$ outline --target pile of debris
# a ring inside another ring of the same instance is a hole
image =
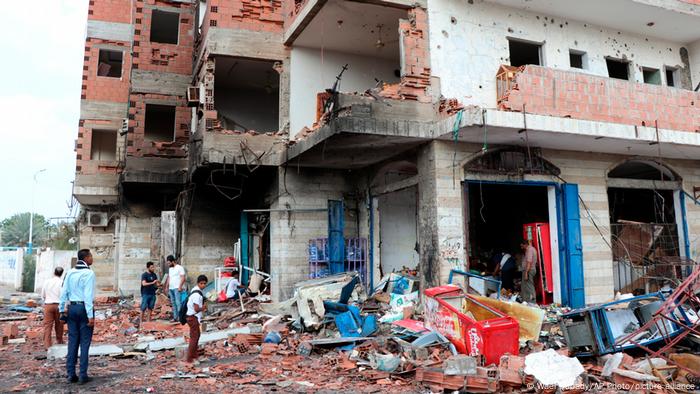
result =
[[[650,310],[666,312],[653,296],[617,299],[613,302],[575,311],[553,305],[539,308],[516,302],[466,293],[460,286],[446,285],[419,291],[417,278],[406,272],[388,275],[369,296],[356,273],[344,273],[297,283],[293,298],[273,304],[265,294],[231,302],[210,303],[199,342],[203,352],[199,366],[184,363],[189,333],[186,326],[170,322],[171,310],[165,296],[160,295],[154,315],[160,320],[140,322],[139,304],[129,297],[100,298],[96,304],[96,331],[90,351],[92,372],[101,388],[127,384],[149,391],[181,390],[195,386],[204,392],[242,389],[307,391],[332,390],[416,392],[454,390],[474,392],[565,392],[638,390],[665,392],[695,391],[700,369],[700,356],[693,354],[693,341],[675,342],[661,355],[645,356],[646,345],[635,347],[625,337],[642,328],[651,333],[646,339],[666,340],[663,333],[677,333],[680,329],[694,333],[698,312],[689,306],[690,301],[675,293],[665,299],[678,301],[673,309],[674,331],[664,331],[663,325],[650,328],[644,324]],[[32,299],[25,306],[9,305],[0,308],[1,343],[0,362],[21,367],[0,374],[12,391],[41,390],[63,380],[63,360],[67,353],[65,345],[55,345],[44,352],[41,309]],[[632,318],[637,315],[619,311],[643,309],[636,327],[624,327],[621,317]],[[45,371],[48,381],[33,380],[36,371]],[[637,359],[622,350],[636,350]]]

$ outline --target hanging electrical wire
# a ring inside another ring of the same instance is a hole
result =
[[[452,166],[453,174],[453,190],[456,186],[456,169],[457,165],[456,162],[458,141],[459,139],[459,132],[460,126],[463,116],[464,109],[460,109],[456,115],[452,133],[454,145],[453,160]]]

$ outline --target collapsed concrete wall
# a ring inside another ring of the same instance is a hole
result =
[[[376,83],[375,78],[390,83],[399,82],[394,72],[399,69],[398,54],[396,61],[325,50],[299,47],[294,47],[291,52],[290,89],[290,138],[294,138],[304,127],[310,127],[316,122],[317,102],[317,95],[332,87],[337,76],[345,64],[349,65],[348,70],[343,73],[341,87],[343,91],[354,92],[363,92],[374,87]]]

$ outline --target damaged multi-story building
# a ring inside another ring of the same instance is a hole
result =
[[[516,253],[527,223],[547,223],[538,240],[549,245],[548,300],[576,306],[609,300],[615,292],[663,285],[647,278],[664,275],[653,264],[682,276],[697,255],[700,224],[700,0],[549,1],[545,0],[90,0],[87,28],[74,195],[84,208],[79,245],[93,249],[99,288],[135,293],[144,262],[178,254],[190,277],[213,273],[235,249],[240,250],[240,264],[269,274],[272,299],[286,299],[297,281],[343,270],[359,270],[366,285],[375,286],[386,273],[416,267],[424,286],[445,283],[451,269],[476,269],[496,251]]]

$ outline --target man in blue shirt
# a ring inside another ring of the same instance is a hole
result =
[[[95,273],[89,268],[93,263],[93,259],[89,249],[83,249],[78,252],[78,261],[76,265],[66,276],[62,287],[59,305],[59,311],[61,315],[61,320],[67,321],[68,329],[68,351],[66,365],[68,382],[73,383],[77,382],[84,384],[91,380],[87,373],[88,368],[89,352],[94,326],[94,301]],[[80,349],[80,373],[77,377],[75,371],[79,347]]]

